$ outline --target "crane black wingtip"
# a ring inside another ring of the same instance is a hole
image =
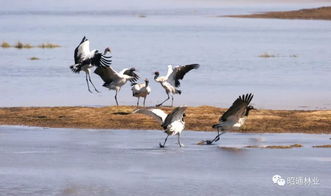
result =
[[[190,65],[186,65],[192,68],[193,69],[198,69],[200,66],[200,64],[188,64]]]
[[[240,96],[239,95],[239,99],[246,103],[247,104],[249,104],[253,98],[254,95],[251,93],[247,93],[245,94],[244,94]]]

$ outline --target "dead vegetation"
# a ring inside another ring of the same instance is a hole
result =
[[[7,42],[2,42],[1,47],[4,48],[8,48],[12,46]]]
[[[61,47],[61,46],[57,44],[47,43],[43,43],[39,45],[37,45],[35,46],[27,43],[23,43],[19,41],[16,44],[12,45],[7,42],[3,41],[5,42],[2,42],[1,47],[4,48],[12,48],[23,49],[40,48],[44,48],[42,49],[49,48],[56,48]]]
[[[20,125],[46,127],[85,128],[110,129],[161,129],[160,125],[151,117],[141,114],[130,114],[137,108],[133,106],[113,106],[100,108],[88,107],[20,107],[0,108],[0,125]],[[273,133],[284,133],[288,132],[305,133],[331,133],[331,111],[279,110],[258,110],[251,113],[245,125],[239,132]],[[214,131],[211,125],[217,122],[220,116],[226,109],[208,106],[201,106],[197,107],[188,107],[186,114],[186,130],[209,131]],[[173,109],[169,107],[162,107],[167,113]]]
[[[276,149],[283,149],[296,148],[300,148],[304,146],[300,144],[294,144],[292,145],[274,145],[266,146],[263,148]]]
[[[315,145],[317,146],[313,146],[313,148],[331,148],[331,145]]]
[[[24,49],[22,48],[28,49],[34,47],[31,45],[26,43],[18,42],[12,47],[14,47],[18,49]]]
[[[33,60],[40,60],[40,58],[36,57],[31,57],[28,59]]]
[[[263,146],[251,145],[243,147],[245,148],[258,148],[273,149],[285,149],[296,148],[300,148],[304,146],[300,144],[294,144],[292,145],[271,145]]]
[[[246,15],[228,15],[225,17],[231,17],[250,18],[266,18],[285,19],[305,19],[324,20],[331,20],[331,7],[319,7],[321,8],[304,9],[292,11],[269,12],[265,13],[261,13]]]
[[[44,43],[42,44],[37,46],[37,47],[42,48],[56,48],[60,47],[60,45],[49,43]]]

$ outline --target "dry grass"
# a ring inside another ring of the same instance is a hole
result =
[[[255,145],[245,146],[245,148],[260,148],[275,149],[283,149],[298,148],[303,147],[303,145],[299,144],[295,144],[291,145],[275,145],[263,146],[259,146]]]
[[[304,9],[292,11],[274,12],[261,13],[257,14],[243,15],[231,15],[225,17],[231,17],[250,18],[267,18],[286,19],[312,19],[327,20],[331,20],[331,7],[319,7],[321,8]]]
[[[28,59],[32,60],[40,60],[40,58],[36,57],[32,57]]]
[[[276,149],[284,149],[295,148],[299,148],[304,146],[300,144],[294,144],[292,145],[276,145],[266,146],[263,148]]]
[[[331,148],[331,145],[317,145],[315,146],[311,146],[314,148]]]
[[[7,42],[2,42],[1,47],[4,48],[8,48],[13,47],[18,49],[22,49],[39,48],[44,48],[42,49],[49,48],[56,48],[61,47],[60,45],[49,43],[43,43],[39,45],[35,46],[32,45],[27,43],[23,43],[19,41],[14,45],[11,45]]]
[[[268,58],[275,57],[277,56],[272,54],[266,53],[264,53],[258,56],[262,58]]]
[[[251,145],[247,145],[249,146],[245,146],[244,148],[263,148],[263,146]]]
[[[2,42],[1,47],[4,48],[8,48],[12,46],[7,42]]]
[[[42,48],[55,48],[62,47],[60,45],[49,43],[44,43],[42,44],[37,46],[37,47]]]
[[[110,129],[161,129],[160,125],[151,117],[141,114],[130,114],[137,108],[133,106],[113,106],[100,108],[86,107],[22,107],[0,108],[0,125],[21,125],[45,127],[87,128]],[[257,111],[252,111],[244,127],[238,132],[252,132],[265,133],[269,132],[282,133],[288,132],[305,133],[331,133],[331,111],[314,111],[292,110],[261,110]],[[186,114],[186,129],[190,130],[205,131],[214,131],[211,126],[217,122],[219,117],[226,109],[208,106],[201,106],[197,107],[188,107]],[[168,113],[173,109],[165,106],[163,109]]]
[[[18,49],[24,49],[22,48],[29,49],[33,47],[33,46],[29,44],[25,44],[21,42],[18,42],[13,46]]]

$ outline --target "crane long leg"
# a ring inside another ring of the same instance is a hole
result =
[[[146,95],[144,98],[143,105],[145,108]]]
[[[117,106],[119,105],[118,102],[117,97],[118,91],[116,89],[115,99]]]
[[[169,93],[166,95],[168,95],[167,99],[166,99],[161,103],[156,105],[156,107],[159,107],[164,103],[170,99]]]
[[[220,135],[224,134],[225,132],[226,131],[222,131],[221,134],[218,127],[217,129],[218,133],[216,137],[212,140],[206,140],[207,145],[208,144],[211,144],[218,141],[220,139]]]
[[[166,136],[168,137],[166,137],[164,142],[162,146],[161,141],[159,144],[160,148],[164,148],[165,146],[165,144],[167,140],[169,135]]]
[[[89,81],[92,85],[93,86],[95,91],[99,93],[101,92],[99,91],[98,91],[92,81],[89,73],[88,72],[88,77]]]
[[[180,147],[181,147],[185,146],[180,142],[180,134],[178,134],[178,143]]]
[[[139,96],[137,102],[137,108],[139,106],[139,102],[140,98]]]
[[[90,90],[88,78],[88,73],[86,71],[86,81],[88,89],[88,90],[91,94],[93,92]]]

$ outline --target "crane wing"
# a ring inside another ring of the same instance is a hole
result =
[[[94,72],[95,73],[101,77],[101,79],[106,83],[103,85],[110,84],[112,81],[120,79],[120,77],[118,73],[111,67],[109,66],[110,67],[106,66],[108,67],[97,67]]]
[[[110,60],[111,56],[106,56],[99,52],[97,53],[95,53],[93,57],[90,60],[90,64],[92,64],[94,66],[99,67],[103,66],[105,67],[109,67],[111,64],[112,60],[111,59]]]
[[[84,36],[82,40],[78,46],[76,48],[74,52],[74,56],[75,64],[77,64],[83,62],[88,56],[90,52],[89,44],[89,40]]]
[[[253,94],[250,93],[245,95],[239,96],[228,110],[220,117],[219,121],[225,121],[230,120],[236,122],[242,117],[243,117],[246,111],[247,107],[250,103],[253,97]]]
[[[130,79],[129,80],[131,83],[136,82],[137,82],[140,77],[135,73],[135,68],[129,68],[131,69],[125,68],[127,69],[123,69],[120,73],[124,74],[122,75],[127,75],[133,77]]]
[[[172,65],[168,65],[168,71],[166,77],[166,78],[170,78],[168,77],[173,73],[173,69]]]
[[[177,107],[169,114],[168,115],[161,126],[164,128],[165,128],[170,124],[175,121],[182,119],[185,111],[188,108],[186,107]]]
[[[193,69],[198,69],[200,65],[198,64],[188,64],[190,65],[177,66],[174,68],[173,69],[172,73],[170,74],[168,78],[168,82],[169,82],[176,87],[179,87],[180,85],[179,79],[180,80],[182,80],[184,78],[185,74],[192,70]]]
[[[163,123],[167,116],[167,114],[163,111],[159,109],[139,109],[137,110],[136,110],[132,113],[139,113],[151,116],[152,117],[156,120],[161,124]]]

